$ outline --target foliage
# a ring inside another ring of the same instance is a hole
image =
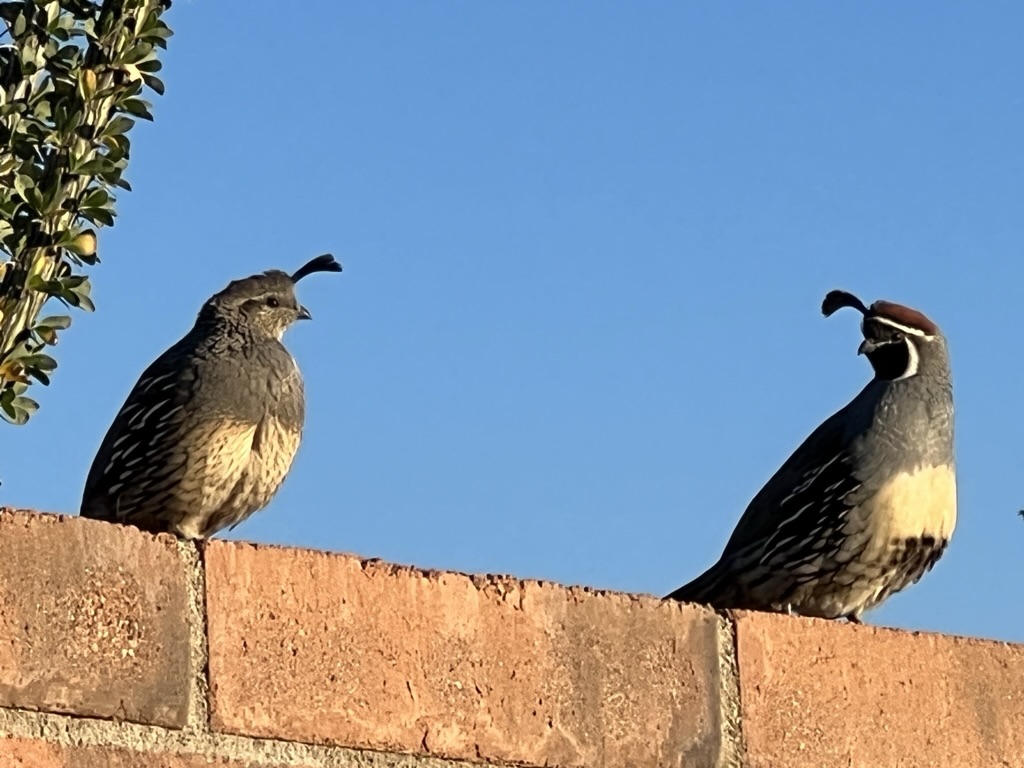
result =
[[[39,405],[24,393],[34,381],[46,385],[58,362],[43,350],[57,343],[58,332],[72,323],[68,315],[37,318],[49,298],[92,312],[89,281],[80,269],[98,262],[95,228],[114,224],[116,188],[131,190],[123,175],[129,158],[130,142],[127,135],[138,118],[152,120],[151,105],[141,97],[145,88],[163,94],[157,50],[164,47],[172,32],[161,19],[171,0],[24,0],[0,3],[0,19],[7,29],[0,39],[0,417],[22,425]]]

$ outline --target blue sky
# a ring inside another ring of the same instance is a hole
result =
[[[100,235],[102,264],[92,271],[97,314],[79,314],[58,348],[60,367],[29,427],[5,429],[4,502],[75,513],[92,455],[124,397],[146,365],[189,328],[202,301],[230,280],[272,267],[293,269],[317,253],[334,251],[346,272],[303,281],[299,295],[315,316],[286,337],[305,374],[308,402],[307,434],[290,476],[271,506],[234,531],[238,538],[334,550],[437,568],[494,572],[661,595],[714,561],[748,500],[813,427],[851,398],[869,378],[854,312],[823,320],[819,301],[831,287],[918,306],[943,327],[951,343],[957,409],[960,521],[948,553],[925,579],[867,617],[873,623],[1024,641],[1021,605],[1024,469],[1023,217],[1024,7],[1014,3],[671,3],[546,3],[246,2],[178,1],[167,18],[176,33],[165,61],[166,96],[155,101],[156,124],[138,127],[118,224]]]

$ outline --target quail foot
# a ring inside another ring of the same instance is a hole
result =
[[[868,307],[850,293],[832,290],[821,305],[825,317],[846,306],[862,313],[860,354],[867,356],[875,376],[850,403],[826,420],[798,448],[750,502],[718,561],[700,576],[666,598],[708,604],[717,608],[741,608],[860,621],[862,614],[922,577],[943,554],[955,526],[957,501],[953,440],[954,414],[947,342],[936,325],[917,310],[880,300]]]
[[[329,253],[312,260],[291,275],[276,269],[235,281],[205,302],[192,329],[145,370],[107,431],[89,472],[81,505],[82,516],[133,525],[154,532],[171,532],[182,538],[204,540],[227,527],[233,527],[267,505],[288,473],[301,439],[305,408],[303,382],[296,362],[281,342],[284,332],[296,321],[311,315],[296,299],[295,283],[313,272],[341,272],[341,266]]]

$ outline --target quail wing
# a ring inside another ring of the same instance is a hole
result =
[[[830,547],[838,548],[845,519],[853,505],[850,498],[862,485],[854,470],[847,431],[848,414],[845,408],[821,424],[794,452],[750,502],[715,565],[696,579],[667,596],[689,602],[711,603],[742,600],[741,594],[756,586],[758,577],[775,578],[784,573],[791,574],[794,585],[820,577],[830,566]]]
[[[187,458],[183,435],[188,429],[189,408],[198,374],[194,365],[187,364],[178,349],[187,340],[183,340],[164,353],[143,372],[108,430],[94,459],[86,481],[81,510],[83,516],[111,521],[145,523],[139,517],[153,514],[159,505],[153,503],[179,480]]]

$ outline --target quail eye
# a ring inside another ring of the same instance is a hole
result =
[[[272,308],[276,308],[280,306],[280,302],[278,298],[271,296],[266,299],[266,305]]]

